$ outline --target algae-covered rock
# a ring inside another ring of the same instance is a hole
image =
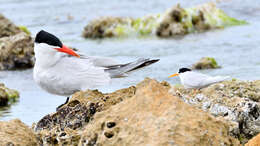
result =
[[[87,38],[96,38],[111,37],[115,36],[122,35],[123,32],[124,34],[124,28],[119,28],[122,26],[127,25],[131,25],[132,20],[131,19],[131,18],[110,17],[102,17],[102,18],[92,21],[88,26],[84,28],[83,36]]]
[[[220,68],[220,67],[217,63],[215,59],[211,57],[204,57],[202,58],[196,63],[192,65],[192,69],[211,69]]]
[[[5,37],[11,36],[21,32],[21,30],[14,24],[8,19],[6,18],[1,14],[0,15],[0,38]]]
[[[0,70],[18,69],[21,68],[28,68],[33,67],[34,63],[34,59],[33,42],[32,38],[30,36],[23,32],[19,32],[21,33],[7,37],[4,37],[0,38]]]
[[[19,120],[17,119],[9,121],[0,121],[0,145],[3,146],[36,146],[38,145],[36,137],[31,129]]]
[[[105,145],[149,145],[153,146],[162,145],[239,145],[239,141],[229,135],[229,124],[223,120],[216,119],[205,112],[188,105],[175,96],[168,94],[169,84],[165,83],[158,83],[156,80],[146,79],[135,87],[123,89],[108,94],[104,94],[96,90],[92,91],[79,92],[73,95],[69,102],[55,113],[47,115],[36,124],[34,128],[38,138],[43,145]]]
[[[83,36],[87,38],[99,38],[110,37],[133,36],[145,36],[152,35],[160,37],[171,37],[183,35],[190,33],[197,32],[202,32],[211,29],[215,29],[222,28],[230,26],[247,24],[247,22],[235,19],[225,14],[222,10],[218,9],[214,3],[206,3],[204,4],[189,8],[182,8],[179,4],[167,10],[163,13],[144,16],[139,18],[119,17],[103,17],[92,21],[85,27],[83,32]]]
[[[7,106],[9,104],[13,103],[17,101],[19,97],[19,95],[18,91],[5,87],[5,85],[0,83],[0,106]]]
[[[217,117],[223,117],[227,120],[234,124],[230,129],[230,133],[237,138],[243,143],[247,142],[247,141],[260,132],[260,125],[259,127],[260,119],[259,117],[260,113],[260,103],[259,105],[260,97],[260,80],[252,81],[245,81],[234,80],[230,81],[226,81],[212,85],[208,87],[201,89],[199,93],[196,94],[179,86],[170,88],[170,91],[173,95],[177,96],[187,103],[208,112]]]

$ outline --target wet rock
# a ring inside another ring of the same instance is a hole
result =
[[[229,121],[229,122],[234,124],[234,126],[230,127],[230,132],[233,136],[237,138],[243,143],[247,142],[247,141],[260,132],[260,125],[259,127],[260,119],[259,117],[260,113],[260,103],[259,105],[260,97],[260,80],[254,81],[245,81],[234,80],[230,81],[226,81],[209,86],[200,90],[200,93],[196,94],[190,90],[186,90],[182,87],[178,86],[179,87],[173,87],[169,90],[173,95],[177,96],[187,103],[210,113],[216,117],[222,117]]]
[[[36,124],[34,128],[38,138],[43,145],[130,145],[191,145],[238,145],[239,141],[233,138],[229,134],[229,124],[222,120],[217,119],[203,111],[188,105],[175,96],[168,93],[169,86],[165,83],[158,83],[156,80],[146,79],[135,87],[119,90],[109,94],[104,94],[96,90],[92,91],[78,92],[71,98],[69,102],[55,113],[47,115]]]
[[[1,14],[0,15],[0,38],[5,37],[11,36],[21,32],[21,29],[14,24],[8,19],[6,18]]]
[[[0,144],[4,146],[36,146],[38,145],[36,137],[31,129],[19,120],[18,119],[14,119],[16,120],[6,121],[7,122],[0,121]]]
[[[17,101],[19,97],[19,95],[18,91],[11,89],[10,89],[6,87],[5,86],[4,84],[0,83],[0,106],[7,106],[9,104],[13,103]]]
[[[196,63],[192,65],[192,69],[211,69],[220,68],[220,67],[217,63],[215,59],[211,57],[204,57],[202,58]]]
[[[260,144],[260,134],[258,134],[258,135],[249,140],[245,145],[246,146],[259,146]]]
[[[33,67],[34,63],[34,59],[33,42],[32,38],[30,36],[23,32],[21,32],[19,33],[8,37],[4,37],[0,38],[0,70],[20,69],[25,68],[29,68]]]
[[[185,26],[183,22],[185,18],[186,17],[187,17],[186,13],[184,9],[180,7],[179,3],[178,5],[175,6],[167,12],[160,23],[160,24],[156,29],[156,35],[160,37],[170,37],[178,35],[183,35],[188,33],[188,27]]]

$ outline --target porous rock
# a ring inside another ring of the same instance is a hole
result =
[[[103,94],[96,90],[88,90],[84,92],[79,92],[74,95],[67,104],[62,107],[55,113],[49,114],[44,117],[35,125],[34,129],[40,140],[42,144],[68,144],[72,145],[78,144],[79,140],[81,136],[82,129],[89,123],[89,121],[93,120],[93,116],[97,113],[107,109],[111,106],[123,101],[124,99],[132,97],[135,93],[136,88],[132,86],[126,89],[122,89],[112,93],[108,94]]]
[[[17,119],[9,121],[0,121],[0,145],[3,146],[36,146],[38,145],[36,137],[31,129],[19,120]]]
[[[238,145],[239,141],[229,135],[229,124],[222,120],[215,119],[214,117],[203,111],[195,108],[185,103],[177,97],[169,94],[168,90],[170,87],[165,83],[160,83],[154,80],[146,79],[135,87],[126,88],[109,94],[103,94],[95,90],[76,93],[69,102],[55,113],[46,116],[36,124],[34,128],[38,138],[42,144],[57,145]]]

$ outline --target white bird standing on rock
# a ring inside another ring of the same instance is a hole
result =
[[[61,41],[55,36],[45,31],[41,30],[41,31],[37,33],[35,40],[34,49],[36,61],[33,75],[34,79],[39,86],[43,89],[52,94],[60,95],[65,96],[69,96],[78,91],[83,90],[96,88],[96,87],[109,84],[111,78],[125,77],[130,72],[144,67],[159,61],[159,59],[139,59],[136,61],[124,64],[120,64],[110,58],[102,57],[85,56],[77,53],[77,52],[63,45]],[[70,98],[68,97],[65,103],[66,104]]]
[[[190,89],[200,89],[209,86],[209,85],[223,81],[231,77],[227,76],[214,76],[214,77],[206,75],[201,73],[195,72],[188,68],[181,68],[180,67],[179,72],[169,76],[170,77],[179,76],[181,81],[181,84],[185,87],[183,88]]]

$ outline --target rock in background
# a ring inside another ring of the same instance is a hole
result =
[[[179,99],[179,98],[168,93],[169,86],[150,79],[146,79],[135,87],[126,88],[109,94],[103,94],[97,91],[93,91],[79,92],[74,95],[66,105],[61,108],[55,113],[46,116],[35,125],[34,129],[41,144],[48,145],[110,145],[191,145],[238,145],[240,141],[230,136],[229,129],[230,125],[224,120],[217,119],[203,111],[190,106]]]
[[[20,28],[16,26],[2,15],[0,13],[0,70],[20,69],[33,67],[34,63],[33,38],[32,40],[31,36],[27,33],[23,32]]]
[[[111,37],[134,36],[149,36],[147,35],[162,37],[173,37],[187,35],[185,34],[196,32],[202,32],[206,31],[210,29],[215,29],[222,28],[230,26],[247,24],[247,22],[243,21],[230,17],[221,10],[216,7],[215,3],[207,3],[189,8],[182,8],[179,4],[169,9],[162,13],[150,15],[138,18],[120,17],[104,17],[91,21],[84,29],[83,33],[83,37],[88,38],[100,38]]]
[[[215,59],[211,57],[202,57],[198,62],[192,65],[192,69],[196,69],[200,70],[201,69],[213,69],[220,68],[220,67],[217,63]]]
[[[36,137],[31,129],[19,120],[17,119],[13,120],[4,122],[0,121],[0,145],[3,146],[36,146],[38,145]]]
[[[5,37],[11,36],[16,34],[22,32],[19,28],[8,19],[6,18],[1,14],[0,15],[0,38]]]
[[[2,106],[6,106],[11,103],[13,103],[17,101],[19,97],[19,95],[18,91],[11,89],[10,89],[6,87],[5,86],[4,84],[0,83],[0,107]]]

